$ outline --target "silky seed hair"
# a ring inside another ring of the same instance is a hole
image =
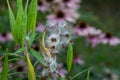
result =
[[[46,47],[50,49],[51,53],[55,53],[54,52],[58,53],[60,49],[58,48],[66,48],[64,47],[68,45],[67,44],[70,42],[71,36],[70,38],[69,27],[66,22],[61,22],[59,23],[55,23],[57,24],[52,23],[48,23],[46,26],[45,30],[46,32],[45,43]]]
[[[67,24],[65,23],[67,22],[62,22],[58,23],[48,23],[45,28],[46,36],[45,34],[45,39],[44,43],[45,41],[45,46],[49,51],[51,55],[51,57],[46,56],[44,51],[42,55],[44,56],[44,57],[46,64],[48,68],[49,69],[44,69],[42,73],[44,76],[44,74],[48,75],[52,72],[53,74],[53,72],[57,72],[57,61],[56,63],[57,53],[59,53],[61,49],[62,48],[66,48],[67,44],[69,43],[71,39],[69,31],[69,28]]]

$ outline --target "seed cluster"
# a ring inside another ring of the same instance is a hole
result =
[[[44,58],[47,64],[48,68],[43,71],[43,75],[47,75],[46,74],[48,75],[50,73],[57,72],[57,64],[56,59],[57,55],[55,54],[59,53],[61,48],[66,48],[67,44],[71,41],[70,39],[70,35],[68,26],[67,26],[66,22],[61,22],[56,24],[52,23],[48,23],[45,28],[46,35],[45,36],[45,46],[48,50],[50,53],[51,57],[45,56],[44,54]]]
[[[70,41],[70,37],[69,30],[67,29],[69,29],[66,23],[65,22],[61,22],[61,23],[54,24],[52,23],[48,23],[46,26],[45,31],[46,29],[46,34],[45,43],[46,47],[50,50],[51,53],[58,53],[60,49],[58,49],[62,47],[63,49],[65,45],[66,46]]]

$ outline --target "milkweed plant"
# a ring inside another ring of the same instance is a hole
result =
[[[16,12],[16,17],[15,14],[13,12],[12,8],[11,8],[9,0],[7,0],[9,15],[10,25],[13,38],[15,42],[19,47],[14,53],[9,53],[8,49],[6,49],[6,53],[3,67],[1,75],[1,80],[9,80],[8,75],[9,77],[16,74],[17,74],[17,72],[13,73],[9,73],[8,65],[9,63],[8,55],[11,55],[20,57],[25,63],[27,68],[27,72],[19,72],[20,74],[25,73],[28,75],[28,80],[67,80],[69,79],[72,80],[72,78],[69,74],[68,77],[64,77],[59,74],[58,68],[57,55],[60,54],[60,50],[63,48],[64,48],[68,47],[66,52],[67,54],[66,61],[68,70],[67,72],[69,73],[71,69],[72,65],[73,54],[73,50],[72,46],[73,42],[71,37],[70,26],[68,26],[67,22],[63,21],[59,21],[55,23],[51,21],[52,22],[47,22],[46,26],[42,34],[43,35],[38,36],[39,34],[35,32],[38,5],[37,4],[38,1],[36,0],[30,0],[32,1],[26,0],[26,2],[24,6],[23,7],[22,0],[16,0],[17,9]],[[30,55],[36,58],[40,63],[42,67],[42,70],[39,72],[42,74],[36,74],[35,69],[33,65],[34,63],[31,62],[31,58]],[[36,38],[37,35],[39,39],[39,52],[33,49],[32,47],[33,43]],[[20,54],[21,52],[22,54],[22,55]]]
[[[90,80],[90,75],[91,67],[79,72],[75,75],[74,76],[70,75],[72,67],[72,63],[74,62],[80,64],[84,64],[84,62],[78,59],[80,58],[78,57],[73,60],[73,49],[74,39],[78,36],[87,38],[86,39],[87,43],[90,43],[93,48],[97,46],[99,44],[108,44],[112,46],[115,46],[120,43],[120,42],[119,38],[113,36],[109,33],[105,33],[101,31],[103,30],[97,29],[87,24],[83,21],[81,21],[78,23],[76,23],[77,19],[81,16],[80,15],[77,11],[79,8],[79,4],[82,0],[53,0],[45,0],[47,1],[41,0],[25,0],[24,3],[26,4],[23,4],[23,0],[16,0],[16,5],[14,5],[18,7],[14,11],[10,1],[11,0],[7,0],[8,9],[9,15],[9,19],[11,31],[13,38],[14,41],[17,47],[16,51],[12,53],[9,53],[9,49],[6,49],[6,52],[3,65],[1,74],[0,75],[0,80],[8,80],[12,77],[11,76],[19,74],[20,79],[16,79],[17,80],[21,79],[23,75],[27,76],[27,80],[75,80],[76,77],[85,72],[87,72],[86,79],[86,80]],[[38,11],[40,11],[47,15],[45,25],[38,24],[37,21],[37,15]],[[17,66],[11,69],[9,69],[9,62],[11,61],[24,61],[22,62],[23,63],[19,62],[16,64],[21,64],[25,67],[23,71],[23,72],[18,71],[22,67]],[[59,63],[61,63],[59,59],[63,59],[64,58],[64,60],[66,63],[65,65],[67,69],[63,69],[61,70],[62,65]],[[62,51],[65,51],[66,54],[63,58],[58,59],[59,55],[62,54]],[[36,46],[34,43],[36,40],[38,47],[37,45],[38,50],[35,50]],[[14,56],[16,58],[11,59],[7,58],[10,56]],[[15,68],[20,68],[15,72],[13,72]],[[38,64],[41,65],[37,67]],[[61,72],[62,70],[63,74]],[[71,26],[76,26],[74,27]]]

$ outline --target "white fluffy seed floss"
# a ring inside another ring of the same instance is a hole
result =
[[[58,23],[55,24],[53,23],[48,23],[45,28],[45,34],[46,32],[44,40],[45,49],[43,49],[42,54],[46,64],[46,66],[43,70],[42,73],[43,77],[54,77],[54,75],[58,72],[57,69],[57,61],[56,63],[57,54],[59,54],[59,53],[61,49],[61,48],[65,48],[70,41],[71,41],[70,38],[69,28],[66,22],[62,22]],[[46,55],[48,52],[50,56],[48,56]],[[45,51],[46,50],[48,51]]]

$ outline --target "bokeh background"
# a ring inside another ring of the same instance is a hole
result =
[[[90,80],[120,80],[119,78],[120,74],[120,46],[119,44],[115,46],[111,46],[108,44],[102,45],[104,44],[98,44],[97,46],[93,47],[88,43],[86,41],[85,37],[77,36],[74,40],[73,49],[74,47],[74,59],[76,59],[77,57],[78,62],[74,62],[73,65],[72,70],[70,73],[72,76],[83,70],[84,70],[90,67],[93,67],[90,74]],[[79,4],[79,8],[77,11],[77,12],[80,16],[76,21],[75,23],[72,23],[73,25],[79,22],[79,21],[83,21],[91,26],[92,26],[103,31],[104,32],[108,32],[117,37],[120,38],[120,4],[120,0],[115,0],[117,1],[111,0],[81,0]],[[8,47],[10,52],[14,52],[16,47],[13,40],[12,40],[10,32],[9,17],[8,13],[6,0],[0,0],[0,34],[2,37],[0,37],[0,57],[2,57],[3,56],[6,49]],[[38,10],[37,24],[38,23],[45,25],[46,23],[47,18],[46,18],[49,13],[50,12],[45,12]],[[59,62],[62,63],[64,68],[66,68],[66,63],[64,59],[66,55],[65,51],[63,49],[62,53],[64,54],[60,54],[58,57]],[[74,79],[77,80],[85,80],[87,72],[86,72]],[[10,0],[12,6],[14,10],[15,8],[15,0]],[[4,41],[4,37],[7,37],[8,40]],[[0,61],[2,64],[2,60],[0,60]],[[22,80],[24,79],[20,79],[18,80]],[[16,11],[15,9],[14,12]],[[14,66],[14,61],[13,64]],[[74,26],[73,27],[74,29]],[[1,64],[0,65],[1,67]]]

